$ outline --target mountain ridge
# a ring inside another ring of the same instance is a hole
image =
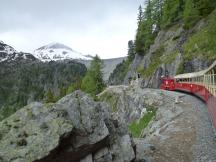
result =
[[[88,60],[92,59],[91,55],[85,55],[72,49],[72,48],[61,43],[55,42],[48,44],[38,48],[35,50],[34,50],[32,54],[37,58],[42,61],[44,62],[47,61],[55,61],[69,59]]]

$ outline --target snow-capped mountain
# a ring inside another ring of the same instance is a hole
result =
[[[9,61],[19,60],[23,59],[27,60],[31,59],[29,60],[35,60],[36,58],[32,55],[28,53],[18,52],[12,47],[6,44],[2,41],[0,41],[0,62]]]
[[[76,59],[87,60],[91,59],[91,57],[87,55],[84,55],[80,53],[75,51],[69,47],[63,44],[59,43],[53,43],[46,45],[39,48],[34,51],[33,54],[35,57],[42,61],[55,61],[69,59]]]

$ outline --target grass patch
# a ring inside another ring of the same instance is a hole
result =
[[[168,54],[164,56],[162,56],[164,52],[165,51],[164,46],[161,46],[160,48],[155,51],[152,55],[151,59],[151,63],[149,64],[148,68],[145,69],[141,66],[140,65],[137,69],[137,72],[141,74],[144,77],[149,77],[154,74],[154,73],[157,69],[162,63],[166,64],[170,64],[171,63],[175,60],[178,55],[178,51],[174,51],[173,53]]]
[[[16,112],[16,108],[12,106],[7,106],[9,107],[2,107],[0,110],[0,121],[1,121],[6,118],[10,116],[11,115]]]
[[[147,113],[140,119],[135,121],[130,124],[129,125],[128,127],[130,131],[132,134],[132,136],[136,138],[140,136],[143,129],[147,127],[149,123],[156,114],[156,112],[154,108],[149,108],[148,110],[147,108]]]
[[[171,63],[175,60],[179,53],[177,52],[179,51],[174,51],[174,52],[167,55],[162,58],[162,62],[166,64],[170,64]]]
[[[185,52],[183,56],[185,60],[191,60],[195,57],[199,57],[205,59],[212,60],[216,59],[216,17],[216,10],[212,12],[208,18],[208,25],[201,30],[201,31],[196,33],[192,35],[184,45],[184,50]]]

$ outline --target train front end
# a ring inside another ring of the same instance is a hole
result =
[[[161,77],[161,84],[160,88],[164,90],[168,90],[172,91],[175,90],[175,80],[173,78],[165,77]]]

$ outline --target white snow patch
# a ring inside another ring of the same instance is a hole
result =
[[[45,62],[46,61],[55,61],[69,59],[77,59],[86,60],[90,60],[90,58],[82,54],[71,49],[71,48],[59,43],[52,43],[38,49],[33,52],[33,55],[40,60]]]

